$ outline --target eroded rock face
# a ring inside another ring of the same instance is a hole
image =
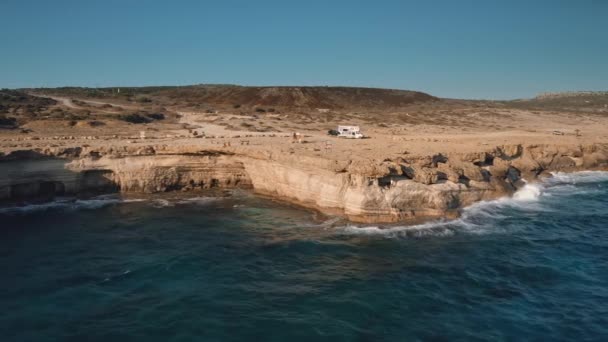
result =
[[[252,181],[254,190],[260,193],[325,211],[341,213],[353,221],[368,222],[390,222],[456,215],[459,209],[481,200],[487,200],[511,194],[525,184],[523,178],[530,181],[549,171],[572,171],[583,168],[586,153],[582,150],[557,148],[540,146],[515,146],[501,146],[491,153],[486,152],[471,154],[423,157],[406,160],[387,160],[365,167],[353,163],[338,172],[320,167],[314,167],[314,162],[306,162],[306,168],[288,160],[243,160],[245,168]],[[605,146],[586,149],[594,156],[588,159],[587,168],[606,168]]]
[[[523,185],[523,178],[531,180],[550,171],[569,171],[608,167],[608,147],[600,145],[575,147],[514,145],[498,147],[492,152],[410,157],[406,159],[375,161],[334,161],[320,158],[231,150],[198,150],[194,147],[174,150],[165,146],[148,146],[135,148],[93,149],[86,148],[48,149],[41,151],[21,151],[0,157],[0,199],[22,200],[29,198],[93,191],[110,192],[114,191],[155,193],[176,190],[219,188],[250,188],[257,193],[327,212],[341,214],[353,221],[366,222],[391,222],[455,216],[461,208],[477,201],[491,199],[511,194]]]
[[[0,179],[0,200],[12,199],[17,200],[41,197],[45,191],[38,190],[46,183],[53,182],[62,185],[61,194],[75,194],[87,191],[94,192],[138,192],[151,193],[185,189],[234,188],[251,188],[251,182],[244,170],[242,162],[223,154],[211,155],[188,154],[162,155],[139,153],[134,155],[108,154],[96,151],[75,159],[65,159],[44,155],[34,159],[29,158],[13,160],[7,158],[0,162],[0,166],[4,171]],[[47,191],[46,193],[60,195],[59,191]]]

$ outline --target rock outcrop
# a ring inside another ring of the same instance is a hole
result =
[[[587,169],[606,169],[608,165],[608,146],[596,144],[576,147],[545,145],[523,145],[500,146],[489,152],[407,157],[396,160],[340,161],[286,154],[275,154],[228,148],[213,150],[199,150],[195,147],[172,148],[165,146],[154,146],[92,149],[88,147],[52,148],[41,150],[16,151],[0,157],[0,200],[15,201],[87,192],[158,192],[215,188],[248,188],[257,193],[325,212],[342,215],[353,221],[364,222],[387,222],[419,220],[440,217],[456,217],[460,209],[477,201],[491,199],[511,194],[524,184],[522,179],[532,180],[551,171],[571,171]]]

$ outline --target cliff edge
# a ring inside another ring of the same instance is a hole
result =
[[[19,201],[85,193],[132,192],[154,193],[179,190],[184,191],[218,188],[248,188],[256,193],[332,214],[340,215],[357,222],[387,222],[408,221],[412,222],[441,217],[457,217],[460,209],[476,202],[511,195],[527,181],[532,181],[553,171],[570,171],[608,168],[608,146],[600,144],[574,146],[544,145],[504,145],[473,153],[438,153],[433,155],[363,160],[332,160],[326,158],[251,150],[245,147],[222,147],[202,149],[195,145],[172,146],[154,144],[144,146],[51,148],[13,151],[0,157],[0,166],[3,170],[0,180],[0,201]]]

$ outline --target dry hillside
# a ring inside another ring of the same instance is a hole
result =
[[[369,88],[335,87],[252,87],[225,85],[196,85],[198,86],[122,88],[91,88],[73,88],[31,89],[31,91],[63,96],[105,99],[111,98],[120,99],[132,102],[147,103],[153,102],[162,105],[205,105],[210,107],[251,108],[265,107],[285,110],[302,109],[328,109],[332,110],[349,109],[386,109],[403,107],[415,103],[419,103],[437,101],[437,98],[421,92],[400,90]]]

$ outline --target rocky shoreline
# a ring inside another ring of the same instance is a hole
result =
[[[570,145],[503,145],[473,153],[443,153],[368,160],[342,160],[247,149],[239,147],[202,148],[195,145],[177,146],[148,144],[143,146],[105,147],[76,146],[12,151],[0,156],[0,201],[13,203],[37,199],[48,199],[62,195],[77,195],[85,192],[106,193],[152,193],[214,189],[249,189],[258,194],[323,212],[342,216],[354,222],[376,223],[403,222],[415,222],[442,217],[453,218],[458,216],[461,209],[476,202],[511,195],[524,184],[555,171],[567,172],[597,169],[608,170],[608,144]]]

